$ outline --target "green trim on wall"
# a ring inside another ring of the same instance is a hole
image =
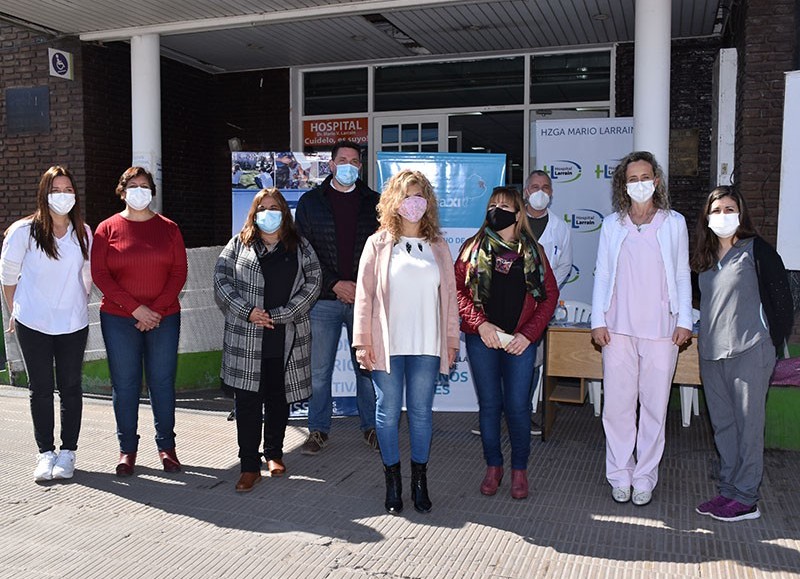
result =
[[[219,386],[220,382],[219,375],[222,357],[222,351],[183,353],[178,355],[178,362],[176,378],[176,389],[182,391],[215,388]],[[85,362],[83,368],[83,392],[98,394],[111,394],[111,381],[107,361],[104,359]],[[27,377],[25,372],[14,373],[14,384],[22,387],[27,386]],[[2,373],[0,373],[0,380],[2,380]],[[10,383],[9,379],[3,383]]]

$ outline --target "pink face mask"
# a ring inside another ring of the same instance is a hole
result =
[[[419,222],[425,213],[427,207],[427,203],[426,199],[420,196],[410,196],[412,197],[407,197],[402,201],[398,210],[398,213],[407,220],[413,223]]]

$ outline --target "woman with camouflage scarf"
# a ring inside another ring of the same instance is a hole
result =
[[[527,466],[530,450],[530,409],[532,376],[536,357],[536,345],[554,312],[559,296],[559,290],[543,250],[536,240],[525,217],[524,200],[514,188],[496,187],[490,196],[485,220],[479,231],[462,246],[455,267],[458,302],[469,361],[478,397],[481,438],[487,470],[479,491],[485,495],[494,495],[503,477],[503,460],[500,437],[501,429],[501,414],[505,414],[511,445],[512,482],[510,495],[518,500],[528,496]]]

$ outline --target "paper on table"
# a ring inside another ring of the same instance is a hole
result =
[[[505,332],[497,331],[497,335],[503,348],[506,348],[509,343],[513,340],[514,336]]]

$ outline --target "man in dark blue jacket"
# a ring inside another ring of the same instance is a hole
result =
[[[360,371],[352,349],[353,329],[353,312],[358,265],[366,240],[378,227],[376,207],[380,197],[357,177],[361,166],[359,145],[350,141],[339,141],[333,146],[330,164],[331,174],[320,186],[305,193],[299,200],[296,211],[296,222],[299,232],[311,243],[320,261],[323,277],[320,298],[311,311],[312,347],[311,354],[313,393],[308,405],[308,438],[301,448],[301,454],[314,455],[321,451],[327,442],[331,426],[332,402],[332,376],[343,323],[347,328],[351,357],[356,376],[357,402],[364,440],[374,450],[379,450],[375,432],[375,393],[369,375]]]

